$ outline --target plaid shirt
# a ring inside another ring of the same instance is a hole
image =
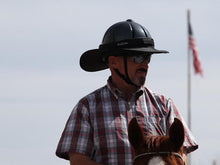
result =
[[[132,165],[132,153],[131,146],[128,140],[128,134],[127,130],[129,121],[135,116],[138,120],[139,124],[141,124],[146,132],[149,132],[155,135],[167,135],[169,128],[175,117],[181,118],[185,128],[185,140],[184,145],[189,153],[190,152],[198,148],[198,146],[183,120],[178,112],[171,99],[168,99],[161,95],[156,94],[144,87],[134,93],[130,100],[126,100],[121,92],[113,86],[109,78],[107,85],[82,98],[74,108],[68,120],[58,145],[56,155],[61,158],[69,159],[68,154],[70,152],[75,152],[84,154],[88,156],[93,160],[99,163],[107,165]]]

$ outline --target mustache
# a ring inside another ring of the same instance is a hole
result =
[[[148,72],[147,71],[147,69],[143,68],[141,68],[136,71]]]

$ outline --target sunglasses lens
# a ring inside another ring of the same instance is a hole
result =
[[[131,56],[127,58],[131,59],[129,60],[135,63],[139,63],[138,64],[145,62],[143,61],[147,61],[147,63],[149,63],[151,58],[151,55],[134,55],[136,56]]]

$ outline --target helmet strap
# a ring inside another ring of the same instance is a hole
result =
[[[127,57],[125,56],[123,56],[124,61],[124,65],[125,75],[124,75],[121,73],[120,73],[118,69],[114,69],[117,75],[127,83],[127,84],[132,85],[136,87],[139,87],[131,81],[128,74],[127,63]]]

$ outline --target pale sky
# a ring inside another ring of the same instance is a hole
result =
[[[104,85],[110,73],[108,70],[92,73],[81,70],[79,63],[79,58],[84,51],[97,48],[101,42],[104,34],[108,27],[117,22],[132,19],[147,28],[155,41],[156,48],[168,50],[169,55],[157,55],[153,56],[147,79],[146,86],[151,89],[173,99],[175,104],[187,122],[187,32],[186,15],[187,9],[191,9],[191,21],[204,73],[204,77],[192,74],[192,131],[199,145],[199,149],[192,154],[192,165],[211,165],[215,158],[220,165],[220,127],[220,108],[219,96],[220,90],[219,86],[220,82],[220,50],[219,43],[220,35],[219,31],[220,27],[220,0],[187,0],[183,1],[169,0],[158,0],[152,1],[140,0],[136,1],[128,0],[113,0],[109,1],[93,0],[39,0],[35,1],[25,0],[9,0],[5,1],[0,0],[0,100],[0,164],[5,165],[60,165],[69,164],[69,162],[55,157],[55,150],[67,119],[78,100],[87,94]]]

